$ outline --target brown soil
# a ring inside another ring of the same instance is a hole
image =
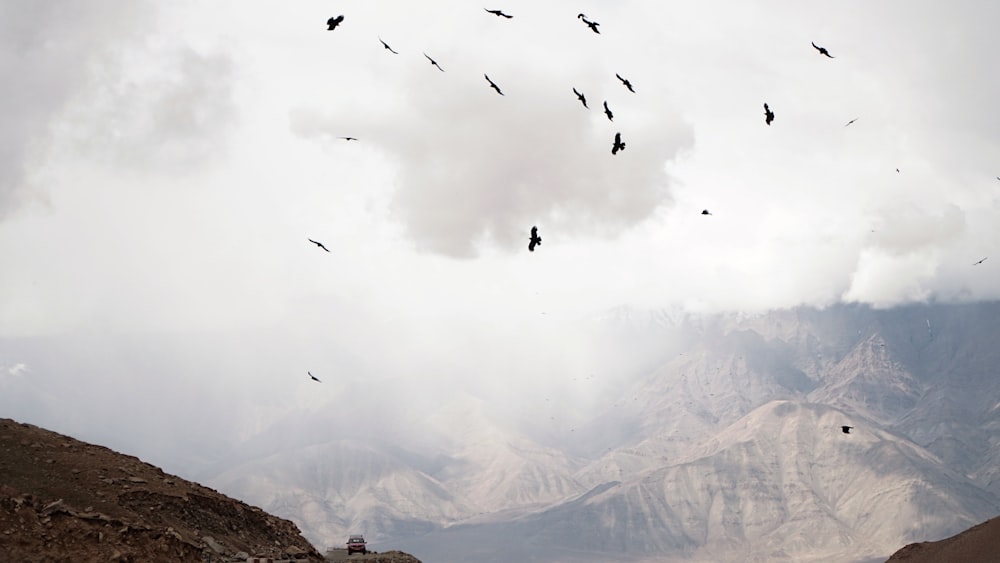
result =
[[[324,557],[301,536],[297,525],[205,487],[168,474],[158,468],[133,457],[9,419],[0,419],[0,561],[21,563],[68,562],[200,563],[239,560],[252,556],[322,562]]]
[[[904,562],[909,563],[932,563],[951,562],[974,563],[995,563],[1000,560],[1000,518],[994,518],[951,537],[939,541],[909,544],[898,551],[889,558],[886,563]]]

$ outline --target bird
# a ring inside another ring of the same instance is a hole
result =
[[[611,151],[614,156],[619,151],[623,151],[625,148],[625,144],[621,140],[621,135],[619,131],[615,136],[614,143]]]
[[[853,428],[852,426],[848,426],[844,425],[845,426],[841,426],[841,429],[844,434],[849,434],[851,429]]]
[[[705,209],[703,211],[702,209],[701,215],[712,215],[712,214],[709,210]]]
[[[321,380],[311,374],[312,373],[307,371],[307,373],[311,379],[317,382],[321,382]]]
[[[444,72],[444,71],[436,61],[429,56],[424,53],[424,55],[430,62],[433,66],[437,67],[440,71]]]
[[[584,107],[589,109],[587,103],[585,96],[574,88],[573,87],[573,91],[576,96],[577,96],[578,100],[582,103]]]
[[[332,31],[341,23],[345,20],[343,15],[337,15],[339,16],[329,18],[327,22],[328,26],[328,30]]]
[[[330,252],[325,246],[323,243],[310,239],[308,239],[309,241],[310,242],[316,245],[320,248],[327,252]]]
[[[338,138],[341,139],[348,141],[355,141],[359,140],[355,137],[346,136],[338,137]]]
[[[540,245],[542,241],[541,237],[537,234],[537,226],[533,226],[531,229],[529,243],[528,247],[529,251],[533,252],[536,246]]]
[[[577,17],[583,21],[592,31],[598,34],[600,33],[597,28],[600,24],[596,22],[589,21],[586,16],[581,12]]]
[[[824,55],[829,58],[836,58],[829,54],[829,53],[827,49],[823,47],[818,46],[813,42],[812,41],[812,46],[822,55]]]
[[[500,9],[492,10],[483,8],[487,11],[487,12],[495,15],[499,17],[503,17],[505,18],[510,19],[514,16],[503,13]]]
[[[385,41],[380,38],[379,39],[379,40],[385,49],[393,53],[394,54],[399,54],[399,53],[392,49]]]
[[[845,127],[850,125],[857,121],[858,119],[859,118],[854,118],[845,124]]]
[[[492,87],[496,92],[502,96],[504,95],[498,86],[484,73],[484,76],[489,83],[490,87]]]
[[[609,108],[606,101],[603,102],[604,112],[610,121],[613,121],[613,114],[611,110]]]
[[[774,119],[774,113],[770,109],[767,103],[764,103],[765,115],[765,122],[769,126]]]
[[[983,263],[989,257],[985,257],[972,264],[974,265],[978,265]]]
[[[629,80],[626,79],[622,77],[618,74],[616,73],[615,75],[623,84],[630,92],[635,93],[635,92]]]

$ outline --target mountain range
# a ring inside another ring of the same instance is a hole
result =
[[[517,421],[497,417],[488,397],[458,394],[431,411],[401,421],[409,429],[397,439],[355,428],[335,404],[272,425],[235,452],[229,461],[205,470],[199,480],[296,523],[313,545],[339,545],[348,533],[364,532],[373,546],[390,544],[428,561],[707,561],[882,561],[905,544],[947,537],[1000,513],[1000,384],[1000,303],[913,305],[888,309],[842,304],[823,309],[801,308],[757,314],[700,315],[621,308],[585,322],[608,341],[617,339],[631,355],[606,389],[601,405],[566,428],[546,412],[527,412]]]

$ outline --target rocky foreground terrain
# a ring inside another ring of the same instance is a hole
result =
[[[301,535],[297,525],[205,487],[168,474],[142,460],[33,426],[0,418],[0,561],[24,563],[53,561],[163,563],[241,560],[253,556],[321,562],[324,557]]]
[[[907,545],[891,556],[886,563],[937,563],[950,561],[968,563],[993,563],[1000,560],[1000,516],[985,522],[954,536],[935,542],[924,542]]]

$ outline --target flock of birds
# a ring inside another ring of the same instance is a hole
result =
[[[542,240],[538,233],[538,226],[532,226],[530,230],[528,250],[532,252],[540,245]],[[620,132],[615,132],[610,154],[615,155],[625,150],[626,144],[622,139]],[[600,34],[600,23],[589,19],[585,14],[581,13],[576,16],[588,28],[596,34]],[[763,104],[765,125],[770,126],[775,119],[775,114],[767,102]],[[327,24],[328,31],[333,31],[344,22],[344,15],[339,15],[328,19]],[[631,81],[615,72],[616,77],[630,93],[637,93]],[[835,58],[827,48],[811,42],[812,47],[821,55],[831,59]],[[572,91],[584,108],[590,109],[585,94],[573,87]],[[504,95],[499,85],[484,73],[484,77],[489,87],[499,95]],[[499,9],[483,9],[488,13],[509,20],[515,16],[506,13]],[[614,114],[608,105],[607,99],[602,104],[604,113],[609,121],[614,121]],[[441,72],[446,72],[437,61],[426,53],[422,53],[432,66]],[[383,48],[393,54],[400,54],[380,37],[377,37]],[[308,238],[307,240],[326,252],[331,252],[323,243]],[[338,138],[349,141],[358,141],[356,137],[345,136]],[[713,215],[708,209],[703,209],[700,215],[707,216]],[[848,426],[841,426],[843,433],[849,433],[852,427]],[[858,121],[857,117],[848,121],[844,126],[849,126]],[[973,263],[973,265],[981,265],[988,257],[985,257]],[[309,373],[310,379],[319,382],[318,378]]]

